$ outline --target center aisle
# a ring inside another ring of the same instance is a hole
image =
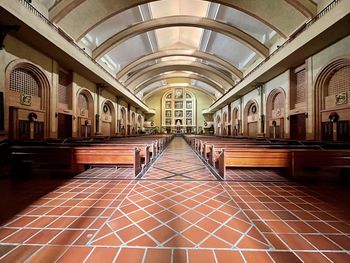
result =
[[[209,170],[195,154],[190,147],[182,137],[175,137],[161,155],[155,162],[152,166],[142,178],[143,179],[171,180],[216,180],[215,176],[211,174]]]

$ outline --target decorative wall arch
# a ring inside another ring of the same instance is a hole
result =
[[[186,87],[174,85],[167,91],[163,94],[162,99],[162,127],[169,133],[190,133],[194,131],[196,126],[196,117],[197,113],[196,98],[194,94]]]
[[[257,101],[253,100],[250,100],[246,105],[244,111],[244,134],[247,136],[252,137],[256,137],[256,136],[258,132],[258,114],[259,110]]]
[[[106,136],[111,136],[115,134],[115,123],[116,115],[115,108],[113,104],[110,100],[106,99],[102,104],[101,116],[102,126],[102,133]]]
[[[50,137],[50,101],[51,87],[48,78],[41,67],[25,59],[16,59],[8,64],[5,70],[4,108],[5,124],[5,131],[8,131],[9,139],[41,139],[39,140]],[[21,83],[17,90],[11,89],[11,85],[18,85],[10,82],[12,77],[12,81],[16,81],[16,76],[11,74],[15,74],[21,72],[30,75],[37,84],[38,91],[36,95],[29,94],[27,84],[26,82]],[[28,124],[28,118],[22,116],[29,116],[32,112],[37,116],[34,121],[32,120]],[[24,136],[25,133],[29,136]]]
[[[78,137],[89,137],[93,135],[94,133],[94,102],[93,97],[91,93],[88,89],[83,88],[79,90],[78,90],[76,98],[76,114],[78,121]]]
[[[350,73],[350,55],[346,55],[335,59],[331,61],[320,71],[315,80],[314,93],[314,113],[315,111],[314,129],[316,139],[331,140],[350,140],[350,133],[349,129],[350,123],[350,103],[349,99],[350,91]],[[343,78],[342,83],[330,90],[332,79],[335,77]],[[333,121],[331,118],[331,113],[337,114],[337,120]],[[340,72],[345,71],[344,75]],[[340,77],[337,73],[341,73]]]
[[[267,129],[266,132],[270,138],[284,138],[284,126],[285,112],[285,108],[286,96],[284,90],[281,88],[274,88],[269,94],[267,99],[266,108],[266,125]]]

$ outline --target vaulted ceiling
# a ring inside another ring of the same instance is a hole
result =
[[[259,62],[268,56],[287,38],[321,9],[330,0],[217,0],[213,1],[191,0],[162,0],[156,1],[144,0],[38,0],[48,8],[49,19],[56,24],[129,89],[137,96],[142,99],[149,97],[153,92],[162,88],[176,85],[193,87],[202,90],[214,99],[219,97],[241,79]]]

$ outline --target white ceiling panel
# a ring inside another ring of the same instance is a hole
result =
[[[238,10],[232,8],[226,7],[221,5],[218,12],[216,19],[222,21],[238,28],[247,33],[251,35],[264,44],[268,40],[270,35],[273,35],[274,30],[269,27],[257,19],[242,12]]]
[[[209,4],[209,2],[197,0],[166,0],[162,1],[157,1],[149,3],[153,18],[158,18],[166,16],[181,15],[204,16],[206,16]]]
[[[224,59],[232,64],[241,70],[243,69],[247,60],[256,54],[253,51],[238,41],[221,34],[212,31],[210,42],[209,40],[208,46],[206,51]]]
[[[134,37],[122,43],[108,53],[107,54],[108,56],[116,62],[116,64],[119,64],[118,68],[122,68],[130,63],[135,60],[143,56],[152,52],[152,51],[151,47],[149,43],[147,34],[146,33]]]
[[[93,49],[100,45],[103,42],[115,34],[129,27],[134,24],[142,22],[142,17],[139,9],[140,8],[136,7],[125,11],[115,16],[113,16],[102,23],[89,32],[84,38],[84,44],[86,40],[90,43],[89,46],[90,49]]]

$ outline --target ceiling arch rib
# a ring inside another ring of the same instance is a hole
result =
[[[142,23],[137,24],[118,33],[108,39],[92,51],[92,55],[94,59],[98,59],[123,42],[137,35],[157,29],[169,27],[186,26],[203,28],[218,32],[235,39],[247,46],[262,57],[267,57],[269,54],[269,48],[253,37],[237,28],[208,18],[188,16],[171,16],[169,17],[164,17],[157,19],[152,19]]]
[[[78,41],[88,33],[92,29],[110,17],[118,14],[123,11],[139,5],[153,2],[157,0],[130,0],[126,1],[104,0],[99,0],[97,5],[95,0],[62,0],[51,9],[49,14],[52,21],[56,23],[66,31],[70,33],[74,40]],[[240,0],[213,0],[212,2],[224,5],[241,11],[251,16],[256,18],[284,37],[288,36],[294,32],[309,16],[305,17],[305,15],[296,8],[291,8],[291,5],[284,0],[265,1],[257,0],[252,5],[252,1]],[[82,19],[83,23],[79,26],[76,26],[77,18]],[[301,3],[311,1],[309,0],[296,0]],[[288,18],[279,14],[291,14]],[[95,15],[90,15],[93,9]]]
[[[288,3],[301,12],[305,17],[310,18],[317,14],[317,4],[312,1],[313,0],[284,0]]]
[[[196,73],[207,76],[214,81],[221,84],[223,88],[227,90],[235,84],[234,80],[231,79],[221,72],[211,67],[197,62],[185,61],[180,61],[172,62],[174,61],[169,62],[165,61],[166,62],[159,63],[146,68],[140,71],[133,76],[124,83],[129,90],[133,90],[139,85],[152,77],[156,74],[160,74],[165,72],[174,71],[188,71]]]
[[[152,78],[149,79],[145,82],[136,87],[135,88],[134,93],[136,94],[140,92],[152,84],[159,81],[175,78],[188,78],[188,79],[200,81],[210,86],[214,89],[221,94],[225,94],[225,90],[216,83],[208,78],[206,76],[197,74],[182,72],[169,72],[171,73],[166,73],[161,75],[157,75]]]
[[[145,100],[152,96],[152,94],[153,94],[158,91],[162,89],[165,89],[175,87],[186,87],[201,91],[202,92],[204,93],[214,101],[216,100],[215,96],[212,94],[206,91],[201,88],[194,85],[179,83],[175,84],[171,84],[163,86],[160,86],[154,89],[148,93],[146,93],[142,99]]]
[[[240,79],[244,78],[243,77],[243,73],[239,69],[223,59],[211,54],[204,52],[196,50],[165,50],[161,51],[147,55],[133,62],[126,66],[117,73],[117,79],[123,80],[124,76],[134,68],[143,63],[154,60],[159,59],[166,57],[177,56],[185,56],[194,57],[202,59],[213,62],[223,67],[227,70],[235,75]]]

